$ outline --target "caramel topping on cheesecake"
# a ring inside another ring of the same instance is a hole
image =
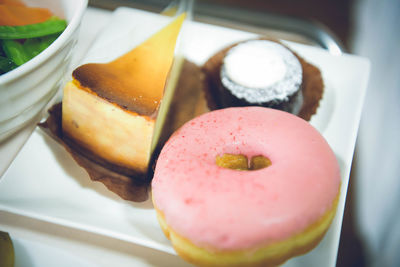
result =
[[[129,52],[109,63],[97,64],[93,63],[80,66],[73,73],[73,78],[78,81],[80,86],[117,105],[124,109],[146,116],[153,116],[157,110],[163,95],[165,85],[170,68],[172,64],[175,45],[179,31],[186,15],[181,15],[180,17],[138,46]]]

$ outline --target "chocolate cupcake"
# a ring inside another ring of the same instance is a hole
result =
[[[319,70],[307,62],[287,47],[278,41],[267,39],[254,39],[237,43],[220,51],[208,60],[203,67],[207,82],[206,95],[210,109],[216,109],[235,106],[263,106],[286,111],[309,120],[311,116],[316,110],[323,91],[323,82]]]
[[[302,102],[301,88],[302,80],[302,68],[300,62],[290,50],[278,43],[266,40],[251,40],[239,44],[230,49],[224,58],[220,71],[222,103],[225,106],[240,106],[257,105],[281,109],[296,114],[299,112]]]

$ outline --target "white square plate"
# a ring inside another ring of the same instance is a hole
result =
[[[135,203],[125,201],[106,189],[101,183],[91,181],[85,171],[77,165],[64,148],[37,128],[0,181],[0,209],[19,214],[124,240],[169,253],[175,253],[160,229],[151,202]],[[287,43],[291,48],[308,61],[320,68],[326,86],[324,95],[317,113],[311,120],[311,124],[321,132],[332,148],[340,163],[342,178],[342,187],[338,211],[332,226],[323,240],[316,249],[307,254],[288,261],[284,266],[335,266],[350,169],[364,96],[369,74],[369,63],[366,59],[351,55],[334,56],[319,48],[293,43]],[[126,8],[118,8],[113,14],[108,25],[97,38],[83,62],[103,62],[112,59],[141,42],[148,34],[165,23],[166,17],[143,11]],[[254,37],[254,34],[201,23],[191,22],[185,26],[185,41],[183,45],[184,56],[200,66],[212,55],[225,46],[237,41]]]

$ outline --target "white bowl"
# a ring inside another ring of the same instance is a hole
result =
[[[7,73],[0,76],[0,142],[6,139],[27,124],[40,119],[41,112],[46,105],[63,85],[63,77],[68,69],[71,59],[73,49],[77,41],[79,29],[83,14],[87,6],[87,0],[25,0],[24,2],[29,6],[45,7],[50,9],[54,14],[67,20],[68,25],[62,34],[46,49],[41,53],[29,61],[15,69]]]

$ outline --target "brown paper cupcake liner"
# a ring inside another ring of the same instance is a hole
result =
[[[315,114],[319,105],[319,102],[322,97],[324,89],[324,84],[320,70],[315,66],[309,63],[296,53],[292,51],[299,60],[302,66],[303,72],[303,82],[302,87],[303,103],[298,116],[308,121],[312,118],[310,117]],[[221,50],[214,55],[206,62],[202,68],[205,75],[206,86],[205,87],[205,93],[209,109],[212,110],[224,108],[221,104],[218,93],[222,84],[220,80],[220,72],[223,60],[228,50],[239,43],[236,43]],[[279,41],[269,38],[259,38],[265,40],[271,40],[279,43]]]

